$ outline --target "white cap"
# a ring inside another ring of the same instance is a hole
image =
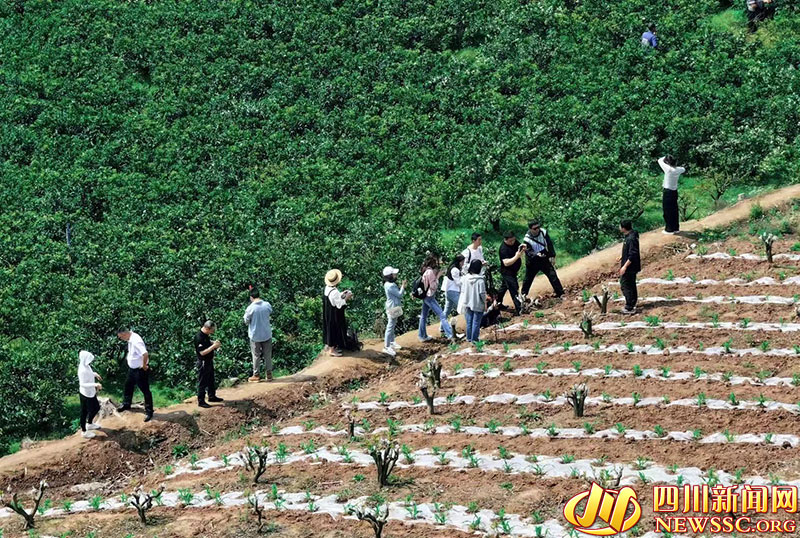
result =
[[[399,273],[399,269],[391,267],[392,266],[386,266],[383,270],[383,274],[384,278],[386,276],[395,275]]]

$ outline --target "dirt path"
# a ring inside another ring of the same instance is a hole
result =
[[[693,232],[700,232],[707,229],[719,228],[748,218],[752,206],[758,203],[766,210],[781,205],[794,198],[800,198],[800,185],[793,185],[753,198],[744,200],[701,219],[681,223],[681,233],[676,236],[664,234],[660,229],[640,234],[640,247],[643,259],[654,251],[680,240]],[[559,278],[565,287],[578,286],[587,279],[587,275],[607,273],[614,270],[618,267],[617,259],[622,251],[617,243],[566,266],[558,269]],[[538,275],[528,295],[534,297],[553,293],[544,275]],[[508,306],[512,306],[509,300]]]
[[[250,400],[293,385],[320,382],[337,375],[360,377],[377,374],[389,364],[388,358],[380,353],[383,345],[381,340],[366,341],[361,353],[339,358],[319,357],[308,367],[296,374],[268,383],[245,384],[217,391],[219,395],[229,401]],[[82,444],[96,441],[83,439],[78,433],[59,440],[38,442],[32,447],[0,459],[0,477],[52,466],[63,460],[67,454],[77,451]],[[793,198],[800,197],[800,185],[796,185],[743,201],[700,220],[690,221],[682,224],[684,232],[696,232],[710,228],[716,228],[747,218],[753,204],[759,203],[766,209],[780,205]],[[140,413],[130,413],[106,418],[102,422],[103,429],[113,432],[147,430],[156,431],[166,423],[178,421],[178,417],[198,416],[215,412],[215,408],[203,409],[197,407],[194,398],[180,404],[157,410],[153,423],[144,424]],[[608,273],[616,267],[616,259],[619,254],[619,246],[615,244],[603,250],[583,258],[559,270],[561,281],[566,287],[579,285],[592,273]],[[670,243],[680,240],[680,236],[665,235],[657,230],[641,234],[641,247],[644,256]],[[413,331],[398,337],[398,343],[408,350],[418,350],[423,348]],[[534,296],[550,293],[549,283],[541,276],[534,283],[529,295]],[[438,330],[438,323],[429,327],[429,334],[434,335]],[[100,431],[97,438],[102,439],[107,434]],[[463,328],[463,318],[458,323]]]

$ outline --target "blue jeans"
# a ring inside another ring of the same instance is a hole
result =
[[[424,339],[428,337],[427,332],[427,319],[430,312],[432,312],[440,319],[441,325],[447,338],[453,338],[453,331],[443,312],[436,301],[433,297],[427,297],[423,300],[422,311],[420,318],[418,335],[420,339]]]
[[[466,320],[466,339],[470,342],[477,342],[480,338],[481,321],[485,313],[481,311],[474,311],[469,308],[466,308],[465,316]]]
[[[395,330],[397,323],[397,318],[390,317],[387,313],[387,322],[385,332],[385,347],[388,348],[395,340]]]
[[[451,290],[446,292],[446,296],[445,305],[443,311],[445,317],[450,316],[453,311],[456,310],[459,301],[460,293],[459,291]],[[440,332],[444,333],[444,329],[440,324]]]

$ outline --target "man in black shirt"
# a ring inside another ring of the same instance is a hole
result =
[[[209,402],[221,402],[224,400],[216,396],[216,387],[214,375],[214,356],[215,352],[220,346],[220,342],[216,340],[212,342],[210,336],[214,334],[216,327],[215,323],[209,320],[205,322],[203,326],[194,338],[194,345],[197,356],[198,382],[197,394],[199,407],[207,408],[211,406],[206,403],[205,396],[207,391]]]
[[[521,259],[527,247],[519,243],[514,233],[509,231],[504,234],[504,239],[499,249],[499,257],[501,262],[500,271],[502,282],[498,292],[498,302],[502,304],[506,291],[510,292],[515,309],[515,315],[519,315],[521,310],[521,304],[519,298],[519,285],[517,276],[522,264]]]
[[[625,307],[622,312],[624,314],[634,314],[636,311],[636,305],[638,301],[638,293],[636,280],[637,274],[641,269],[641,262],[639,244],[639,235],[637,231],[633,230],[631,220],[623,220],[620,225],[620,232],[624,235],[624,239],[622,249],[622,254],[619,259],[620,265],[619,273],[621,290],[625,298]]]

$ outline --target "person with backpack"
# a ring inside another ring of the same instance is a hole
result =
[[[93,354],[87,351],[81,350],[79,354],[78,378],[79,382],[80,416],[80,427],[83,438],[93,438],[96,434],[91,430],[96,430],[101,427],[93,422],[100,409],[100,405],[97,398],[97,391],[102,390],[102,385],[96,381],[102,381],[101,376],[92,370],[91,365],[95,358]]]
[[[520,315],[522,306],[519,297],[519,289],[518,274],[522,264],[522,258],[528,246],[524,244],[520,244],[513,232],[507,231],[504,235],[503,243],[499,246],[500,272],[502,283],[497,293],[499,302],[501,305],[507,290],[510,294],[515,308],[515,315]]]
[[[462,275],[466,275],[470,264],[473,260],[481,261],[483,266],[489,265],[484,258],[484,254],[482,246],[482,237],[480,233],[476,232],[471,235],[471,244],[460,253],[464,258],[462,269]]]
[[[383,353],[392,356],[396,356],[396,351],[402,347],[395,342],[395,332],[397,321],[403,314],[402,305],[402,300],[407,282],[404,280],[399,288],[396,282],[399,269],[388,266],[383,269],[384,288],[386,297],[385,308],[387,319],[387,323],[385,331],[384,346]]]
[[[433,339],[427,335],[427,319],[430,312],[433,312],[439,319],[446,337],[453,342],[455,342],[454,334],[451,326],[447,320],[445,315],[436,301],[435,295],[438,289],[438,279],[444,274],[440,269],[440,264],[438,258],[432,255],[428,255],[423,264],[421,270],[421,277],[414,283],[413,296],[422,300],[422,310],[419,323],[418,337],[421,342],[426,342]]]
[[[443,311],[447,319],[457,308],[460,294],[462,274],[461,274],[465,259],[463,254],[457,254],[448,268],[444,277],[445,305]],[[444,328],[440,324],[440,334],[444,335]],[[452,328],[454,323],[450,322]]]
[[[123,404],[116,409],[120,413],[131,409],[134,387],[138,387],[142,393],[144,398],[145,415],[144,422],[151,422],[154,412],[153,399],[149,383],[149,354],[140,335],[126,327],[122,327],[116,332],[119,339],[127,342],[127,356],[128,374],[123,391]]]
[[[459,304],[459,312],[465,316],[466,324],[466,341],[473,343],[480,341],[480,331],[482,318],[486,309],[486,303],[487,293],[485,277],[482,273],[483,265],[480,260],[475,259],[470,263],[467,274],[462,281],[462,291]]]
[[[687,170],[683,167],[678,167],[675,158],[671,155],[666,155],[658,160],[658,164],[664,173],[662,197],[662,206],[665,228],[662,233],[667,234],[675,234],[679,232],[679,222],[678,189],[679,177]]]
[[[272,353],[273,347],[271,323],[270,319],[273,309],[270,303],[261,299],[258,288],[252,287],[249,294],[250,302],[244,313],[244,322],[248,327],[248,335],[252,358],[252,375],[247,380],[252,383],[260,382],[261,365],[264,364],[267,381],[273,381],[272,366]]]
[[[556,298],[562,298],[565,292],[554,267],[556,252],[552,241],[546,230],[542,228],[541,223],[537,218],[529,222],[529,228],[524,238],[524,242],[527,247],[525,252],[526,258],[526,271],[521,294],[522,299],[526,298],[536,275],[540,272],[544,273],[548,279],[554,291]]]
[[[345,315],[347,304],[353,297],[352,291],[348,290],[343,292],[338,289],[343,277],[342,272],[337,269],[330,269],[324,277],[325,287],[323,294],[323,338],[325,346],[324,351],[335,357],[341,357],[343,349],[347,348],[348,334],[347,321]]]
[[[620,264],[619,274],[621,290],[625,299],[625,306],[621,313],[625,314],[635,314],[638,300],[637,280],[637,273],[641,271],[641,260],[639,244],[639,233],[633,229],[631,220],[623,220],[620,224],[620,232],[624,235],[624,239],[622,247],[622,255],[618,260]]]

